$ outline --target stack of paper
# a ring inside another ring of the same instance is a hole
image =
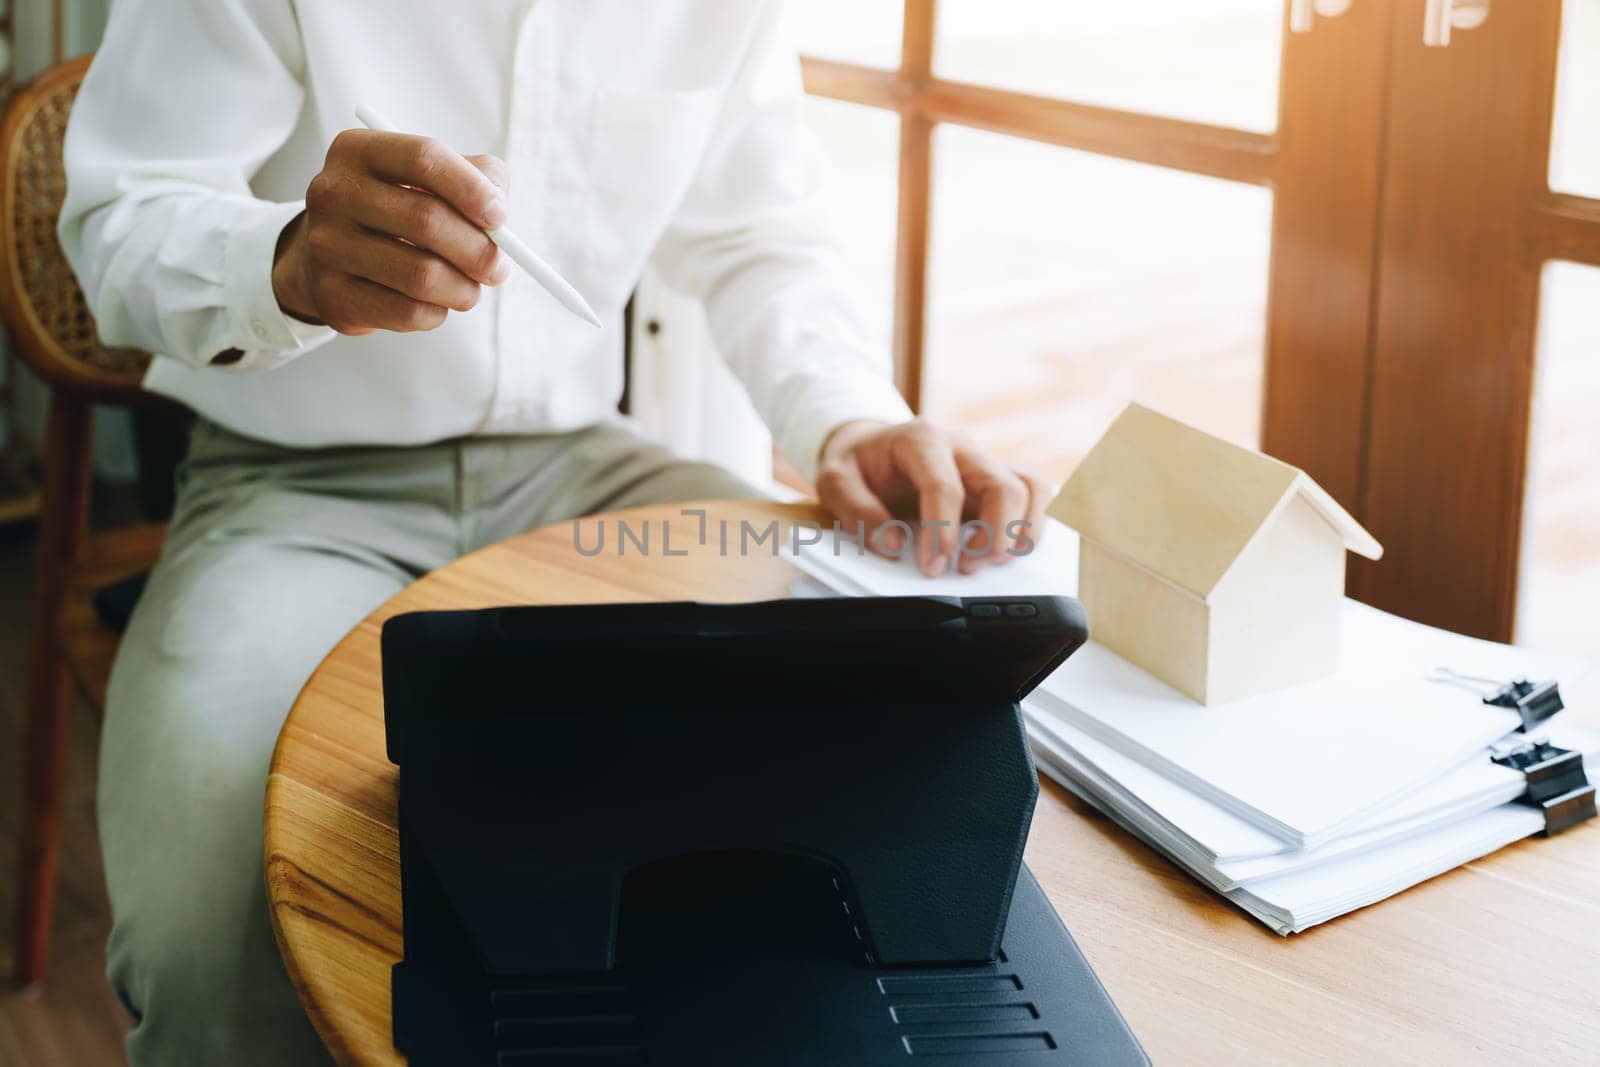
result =
[[[1524,740],[1515,711],[1486,705],[1467,689],[1427,679],[1435,666],[1490,678],[1558,678],[1571,699],[1589,665],[1447,633],[1347,601],[1344,611],[1340,668],[1333,677],[1230,703],[1203,707],[1092,641],[1047,679],[1023,705],[1040,769],[1281,934],[1298,931],[1384,898],[1540,830],[1543,816],[1516,801],[1525,788],[1521,773],[1491,762],[1494,746]],[[824,543],[801,552],[796,562],[822,587],[837,594],[983,596],[1069,594],[1075,590],[1077,546],[1073,532],[1054,522],[1037,550],[1005,567],[928,581],[908,561],[896,563]],[[1600,760],[1600,738],[1567,723],[1565,712],[1543,725],[1550,742]]]

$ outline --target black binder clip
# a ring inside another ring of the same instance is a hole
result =
[[[1506,708],[1517,711],[1522,721],[1521,730],[1526,733],[1564,709],[1564,704],[1557,681],[1532,682],[1526,679],[1516,679],[1503,683],[1490,679],[1461,673],[1445,667],[1437,667],[1430,676],[1431,680],[1457,685],[1475,692],[1484,704]]]
[[[1522,720],[1522,731],[1527,732],[1565,708],[1556,680],[1535,683],[1525,679],[1515,679],[1490,694],[1482,697],[1483,703],[1517,710]]]
[[[1596,816],[1596,787],[1587,781],[1581,752],[1558,747],[1543,741],[1534,741],[1493,757],[1495,763],[1523,772],[1527,782],[1527,791],[1519,800],[1543,812],[1545,825],[1539,836],[1550,837]]]

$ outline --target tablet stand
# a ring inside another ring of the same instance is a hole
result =
[[[1035,613],[997,624],[962,602],[915,600],[838,631],[857,600],[790,617],[790,604],[727,608],[663,605],[627,635],[641,608],[527,609],[412,615],[389,621],[384,634],[386,708],[392,757],[399,765],[405,953],[392,978],[396,1044],[414,1063],[882,1064],[934,1053],[941,1064],[1144,1063],[1142,1053],[1021,862],[1038,787],[1014,690],[1063,658],[1083,639],[1074,601],[1023,600]],[[779,663],[810,659],[833,685],[777,685]],[[884,671],[913,667],[919,643],[940,659],[900,686],[883,686]]]

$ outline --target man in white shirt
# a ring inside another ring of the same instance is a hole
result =
[[[199,413],[169,542],[122,645],[109,693],[100,782],[100,818],[114,918],[109,973],[135,1021],[127,1046],[135,1064],[309,1063],[324,1055],[285,979],[264,911],[260,824],[266,768],[276,733],[300,684],[344,631],[411,579],[473,548],[545,522],[616,506],[752,493],[724,471],[675,459],[613,414],[621,385],[621,310],[647,261],[705,304],[715,340],[787,454],[842,521],[874,531],[890,517],[932,520],[914,546],[886,526],[881,548],[914,551],[927,573],[1003,563],[1019,541],[997,534],[986,557],[957,552],[956,524],[977,517],[999,532],[1017,520],[1040,521],[1046,486],[997,463],[956,433],[911,418],[862,331],[817,220],[818,168],[802,120],[797,62],[780,42],[778,0],[324,0],[119,0],[75,108],[65,148],[69,185],[60,234],[106,341],[156,352],[147,384]],[[566,311],[500,255],[483,233],[506,221],[582,292],[606,324],[599,332]],[[359,104],[373,106],[413,135],[350,130]]]

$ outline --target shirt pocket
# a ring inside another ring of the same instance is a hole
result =
[[[717,88],[673,91],[604,88],[597,91],[594,103],[588,166],[590,212],[588,238],[598,263],[636,275],[674,216],[695,179],[711,139],[724,94]]]

